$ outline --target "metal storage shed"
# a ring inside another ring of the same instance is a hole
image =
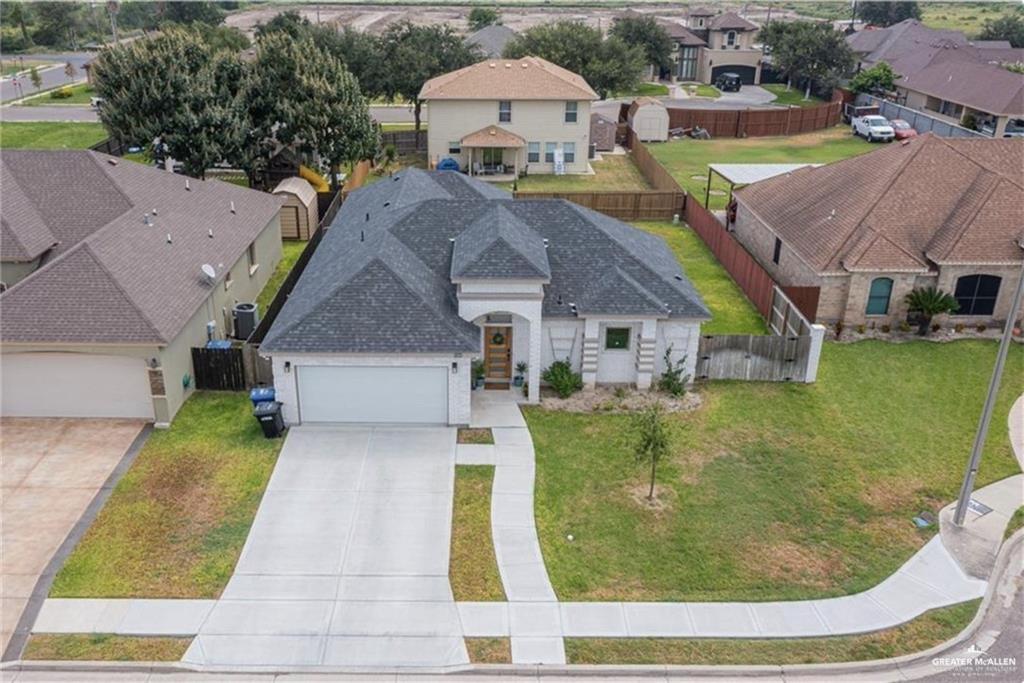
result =
[[[290,177],[281,181],[273,190],[273,194],[281,196],[285,198],[281,211],[281,230],[283,239],[302,240],[308,240],[316,229],[319,220],[317,194],[311,184],[300,177]]]
[[[641,141],[664,141],[668,140],[669,115],[665,105],[659,100],[648,97],[640,97],[633,101],[629,108],[627,118],[630,127]]]

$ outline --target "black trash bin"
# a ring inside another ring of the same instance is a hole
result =
[[[281,403],[274,401],[267,401],[256,404],[253,414],[259,422],[266,438],[278,438],[282,436],[285,428],[281,411]]]

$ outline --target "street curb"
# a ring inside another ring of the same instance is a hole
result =
[[[1002,544],[986,593],[973,619],[960,633],[945,642],[924,651],[882,660],[821,664],[783,665],[516,665],[507,664],[476,665],[442,668],[351,668],[299,667],[288,669],[250,667],[238,669],[219,667],[195,667],[173,662],[90,662],[12,661],[0,665],[0,671],[144,673],[157,674],[187,673],[208,674],[226,673],[253,674],[301,674],[314,678],[321,674],[426,676],[444,674],[454,677],[465,675],[531,677],[622,677],[647,678],[677,676],[712,678],[732,677],[789,679],[803,677],[819,680],[825,675],[836,677],[888,672],[903,681],[914,666],[928,663],[942,653],[960,648],[977,635],[1013,554],[1024,542],[1024,529],[1020,529]],[[941,673],[944,669],[933,667],[928,674]]]

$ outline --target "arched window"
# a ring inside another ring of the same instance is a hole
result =
[[[959,305],[959,309],[954,315],[989,315],[993,314],[1002,278],[996,276],[976,274],[960,277],[957,281],[954,295]]]
[[[737,33],[734,31],[729,31],[726,35],[726,41],[728,46],[734,46],[736,43]]]
[[[893,283],[891,278],[884,277],[874,278],[871,284],[869,292],[866,310],[866,314],[871,315],[884,315],[888,313],[889,306]]]

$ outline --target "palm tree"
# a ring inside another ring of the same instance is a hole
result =
[[[946,292],[933,287],[914,289],[906,295],[905,300],[909,310],[918,314],[919,335],[924,336],[928,334],[933,316],[956,312],[959,308],[959,304],[953,296]]]

